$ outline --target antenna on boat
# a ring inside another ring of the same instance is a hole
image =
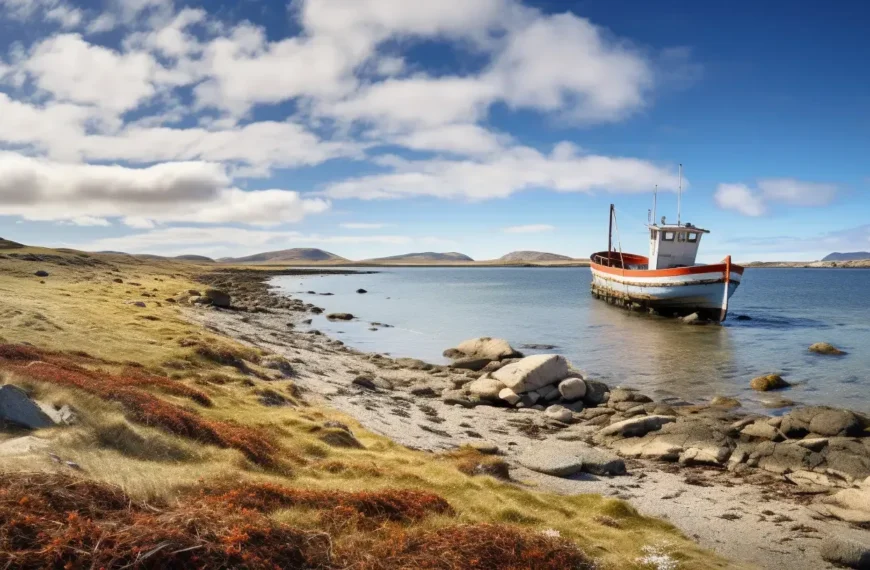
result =
[[[681,216],[681,204],[682,182],[682,163],[679,166],[679,179],[678,202],[678,219],[677,226],[680,226]]]
[[[652,214],[651,219],[652,219],[652,223],[655,223],[657,210],[657,185],[655,185],[654,194],[654,202]]]

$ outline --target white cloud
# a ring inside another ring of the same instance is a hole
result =
[[[531,233],[540,233],[551,232],[555,230],[555,226],[546,224],[531,224],[529,225],[522,225],[503,228],[504,233],[520,234]]]
[[[100,226],[105,227],[112,226],[110,222],[104,218],[100,218],[86,215],[74,218],[70,220],[74,225],[83,226]]]
[[[87,33],[92,34],[97,34],[110,31],[117,25],[117,20],[114,14],[107,12],[105,12],[100,14],[95,18],[89,22],[86,28]]]
[[[388,224],[382,223],[343,223],[339,226],[346,229],[363,230],[368,230],[381,229],[388,226]]]
[[[231,181],[223,166],[214,163],[196,162],[166,163],[139,169],[116,166],[66,164],[9,153],[0,153],[0,193],[3,197],[3,214],[16,215],[32,220],[74,220],[121,217],[132,225],[143,227],[150,222],[241,223],[260,225],[273,225],[301,220],[304,216],[325,211],[331,206],[323,199],[305,199],[297,192],[277,189],[246,192],[229,186]]]
[[[756,217],[766,213],[766,207],[762,197],[743,184],[719,184],[714,195],[714,199],[718,207],[728,210],[733,210],[744,215]]]
[[[437,159],[412,161],[395,158],[390,161],[394,169],[391,173],[365,176],[330,184],[323,191],[324,195],[333,198],[383,199],[422,196],[476,200],[507,197],[516,192],[536,188],[551,189],[560,192],[647,192],[656,184],[663,190],[677,190],[678,176],[673,169],[636,159],[583,154],[570,143],[559,143],[548,156],[528,147],[514,147],[496,155],[479,160],[453,160]]]
[[[834,199],[838,189],[835,184],[807,182],[791,179],[767,179],[758,181],[759,188],[767,200],[800,206],[821,206],[829,204]]]
[[[153,96],[156,90],[152,82],[158,66],[149,54],[140,52],[123,54],[104,47],[87,43],[79,34],[64,34],[51,37],[34,47],[23,67],[34,79],[37,86],[53,95],[59,100],[94,105],[116,112],[121,112],[136,108],[139,104]]]
[[[713,197],[720,208],[733,210],[748,216],[759,216],[765,214],[769,209],[771,205],[782,204],[795,206],[814,207],[828,205],[835,197],[838,190],[836,184],[808,182],[793,179],[766,179],[757,181],[757,189],[753,189],[744,184],[720,184]]]
[[[453,124],[425,129],[417,129],[405,134],[395,136],[390,139],[394,143],[409,149],[425,151],[446,152],[462,155],[484,155],[499,152],[509,145],[513,140],[511,136],[494,132],[473,124]]]
[[[83,14],[79,9],[63,4],[59,4],[44,13],[47,20],[57,22],[63,29],[72,29],[78,26],[82,22]]]
[[[587,20],[569,13],[538,18],[525,28],[508,36],[506,48],[497,57],[490,76],[500,86],[503,99],[512,106],[560,112],[581,122],[603,122],[621,119],[644,105],[646,94],[654,84],[651,66],[639,53],[628,48],[622,43],[608,39],[602,31]]]

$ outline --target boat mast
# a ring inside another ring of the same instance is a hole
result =
[[[679,166],[679,179],[678,202],[678,221],[677,226],[680,226],[681,218],[681,204],[682,182],[682,163]]]
[[[657,185],[655,185],[654,194],[654,203],[652,215],[652,224],[656,223],[657,216],[656,218],[657,212]]]
[[[610,260],[612,248],[612,236],[613,226],[614,208],[614,204],[611,204],[610,207],[609,223],[608,242],[608,265],[610,264]]]

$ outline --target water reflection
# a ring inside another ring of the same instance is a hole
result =
[[[613,370],[612,376],[624,372],[625,377],[613,380],[646,389],[661,396],[674,396],[687,399],[708,398],[713,394],[729,392],[728,377],[734,374],[735,363],[728,329],[716,325],[696,326],[686,325],[674,320],[652,317],[646,314],[630,312],[596,301],[588,306],[588,324],[595,332],[590,339],[593,345],[589,351],[590,360],[598,370]]]

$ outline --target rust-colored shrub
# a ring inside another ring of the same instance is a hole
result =
[[[475,525],[457,525],[429,531],[410,530],[394,528],[367,552],[355,553],[354,568],[361,570],[385,570],[399,568],[413,568],[417,570],[456,570],[463,569],[486,570],[591,570],[595,568],[594,563],[572,543],[566,540],[534,533],[511,526],[479,524]]]
[[[453,510],[445,500],[437,495],[420,491],[391,489],[369,492],[320,491],[290,488],[268,483],[250,484],[222,490],[205,490],[206,503],[219,504],[234,508],[270,512],[281,508],[300,507],[323,510],[341,508],[349,508],[366,518],[378,521],[391,521],[402,522],[417,521],[434,514],[453,514]]]
[[[24,569],[63,568],[117,568],[133,566],[146,569],[173,568],[332,568],[328,535],[306,532],[275,523],[257,512],[229,512],[195,504],[180,504],[172,509],[155,510],[136,504],[114,487],[77,481],[65,476],[38,474],[0,474],[0,567]]]
[[[145,386],[157,386],[164,389],[171,388],[179,395],[184,394],[197,401],[211,403],[205,394],[182,384],[166,379],[136,371],[127,375],[115,375],[100,371],[90,370],[65,360],[61,356],[41,353],[27,346],[21,351],[17,345],[0,345],[0,366],[26,378],[79,389],[108,400],[120,403],[133,421],[162,429],[176,435],[225,448],[232,448],[240,451],[250,460],[261,465],[271,467],[277,466],[276,456],[279,448],[272,438],[258,430],[227,421],[208,420],[193,412],[161,399],[141,389]]]

